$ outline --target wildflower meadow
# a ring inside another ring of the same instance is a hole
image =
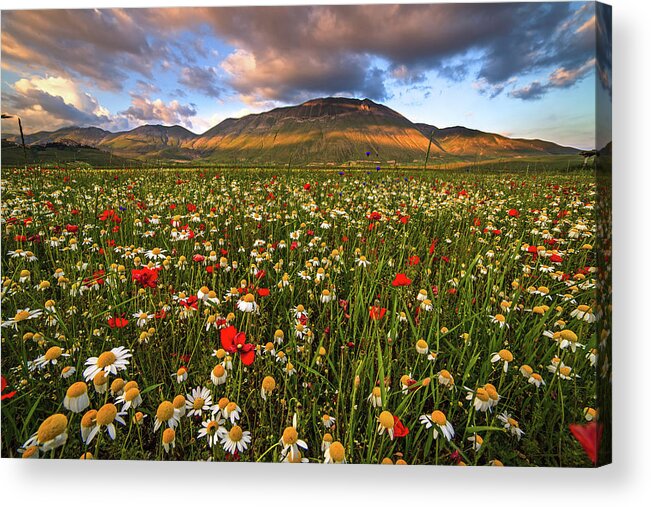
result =
[[[379,169],[373,170],[233,169],[2,169],[2,457],[36,458],[250,461],[254,462],[527,466],[591,466],[596,457],[579,433],[599,418],[596,401],[598,364],[595,179],[589,171],[406,170]]]

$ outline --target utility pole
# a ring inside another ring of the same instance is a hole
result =
[[[1,119],[6,119],[17,118],[20,132],[23,151],[25,162],[26,166],[27,164],[27,156],[25,143],[22,125],[21,118],[15,115],[4,114],[5,113],[1,114]]]

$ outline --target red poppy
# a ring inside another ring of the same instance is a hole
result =
[[[74,233],[78,232],[78,227],[77,225],[69,224],[67,225],[66,226],[66,231],[70,233]]]
[[[105,282],[105,270],[98,270],[93,273],[91,278],[83,278],[83,282],[86,287],[91,287],[95,284],[99,285],[103,285]]]
[[[197,206],[193,204],[189,203],[186,206],[188,212],[192,213],[196,212],[197,208]]]
[[[246,343],[246,337],[245,333],[237,331],[235,327],[231,325],[225,328],[221,329],[220,334],[221,344],[225,351],[233,354],[238,353],[243,364],[249,366],[254,362],[255,356],[255,346],[250,343]]]
[[[187,308],[191,308],[195,310],[199,309],[198,308],[198,298],[195,294],[184,299],[179,300],[179,304],[184,307]]]
[[[595,464],[597,463],[598,452],[603,430],[603,425],[593,421],[584,425],[572,424],[569,425],[569,429],[573,435],[581,445],[589,459]]]
[[[382,307],[372,306],[369,310],[369,315],[372,320],[380,320],[385,316],[387,309]]]
[[[431,256],[434,252],[439,240],[437,239],[439,238],[436,238],[432,240],[432,241],[429,248],[429,253]]]
[[[397,273],[392,283],[392,286],[397,287],[403,286],[407,286],[411,285],[412,281],[412,280],[408,278],[405,274],[401,273]]]
[[[411,266],[418,265],[420,262],[420,257],[416,255],[415,255],[408,257],[408,265]]]
[[[2,392],[1,396],[1,400],[9,399],[16,395],[17,391],[13,391],[5,393],[4,392],[8,385],[6,380],[4,376],[1,376],[1,389],[0,391]]]
[[[142,269],[132,269],[132,281],[139,283],[143,287],[155,288],[158,277],[158,273],[160,268],[151,269],[147,267],[143,267]]]
[[[257,289],[257,294],[261,297],[266,297],[270,295],[270,290],[267,288],[261,288]]]
[[[409,434],[409,429],[401,422],[397,416],[393,415],[394,423],[393,433],[395,438],[400,438],[404,437]]]
[[[511,209],[508,211],[508,215],[516,218],[520,216],[520,214],[518,210],[516,209]]]
[[[309,191],[311,188],[311,184],[309,183],[307,183],[303,186],[304,190]]]
[[[562,258],[561,256],[557,254],[554,254],[549,257],[550,261],[554,263],[560,263],[562,262]]]
[[[116,316],[112,317],[108,319],[108,324],[110,328],[123,328],[127,326],[128,324],[128,320],[122,317]]]
[[[374,220],[376,221],[381,219],[382,217],[382,216],[379,212],[375,211],[374,211],[369,215],[367,217],[368,219],[373,221]]]

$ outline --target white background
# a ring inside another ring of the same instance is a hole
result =
[[[343,467],[202,463],[40,461],[2,460],[0,464],[0,497],[5,505],[137,505],[226,505],[233,507],[251,505],[373,505],[397,507],[425,504],[429,506],[484,505],[642,506],[651,504],[651,439],[649,409],[651,405],[650,324],[651,283],[649,279],[651,223],[649,112],[651,31],[648,1],[637,0],[612,0],[614,32],[614,166],[614,354],[614,464],[597,470],[434,467],[347,466]],[[65,0],[58,2],[0,0],[1,8],[52,8],[180,6],[181,1]],[[247,2],[192,1],[189,5],[241,5]],[[249,0],[248,5],[273,5],[279,2]],[[281,4],[297,4],[309,2],[285,1]],[[355,3],[333,1],[312,3]]]

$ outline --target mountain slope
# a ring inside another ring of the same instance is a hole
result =
[[[102,139],[97,146],[103,149],[131,158],[144,158],[183,159],[189,160],[196,157],[196,153],[188,146],[199,136],[180,126],[144,125],[130,131],[117,133]]]
[[[239,119],[227,119],[200,136],[193,144],[194,149],[209,153],[211,158],[225,160],[272,161],[284,163],[292,161],[303,162],[341,162],[364,159],[369,151],[373,159],[409,161],[425,158],[428,141],[414,125],[403,116],[387,107],[366,99],[325,98],[312,100],[297,106],[279,108],[263,113],[249,115]]]
[[[422,134],[429,138],[431,135],[433,141],[448,154],[464,157],[491,157],[537,155],[562,155],[575,154],[578,150],[568,147],[561,146],[551,142],[534,139],[509,138],[498,134],[488,133],[459,126],[444,128],[438,128],[434,126],[417,122],[416,126]]]
[[[372,163],[389,161],[423,163],[429,150],[430,163],[539,155],[558,155],[577,154],[578,150],[539,140],[515,139],[461,127],[438,128],[424,123],[413,123],[396,111],[367,99],[330,97],[311,100],[296,106],[281,107],[262,113],[227,119],[199,136],[180,126],[144,125],[129,131],[113,133],[96,127],[68,127],[52,132],[40,132],[26,136],[26,143],[31,146],[59,143],[92,147],[129,159],[150,160],[155,159],[173,162],[196,161],[224,163],[259,163],[304,165],[363,161]]]

